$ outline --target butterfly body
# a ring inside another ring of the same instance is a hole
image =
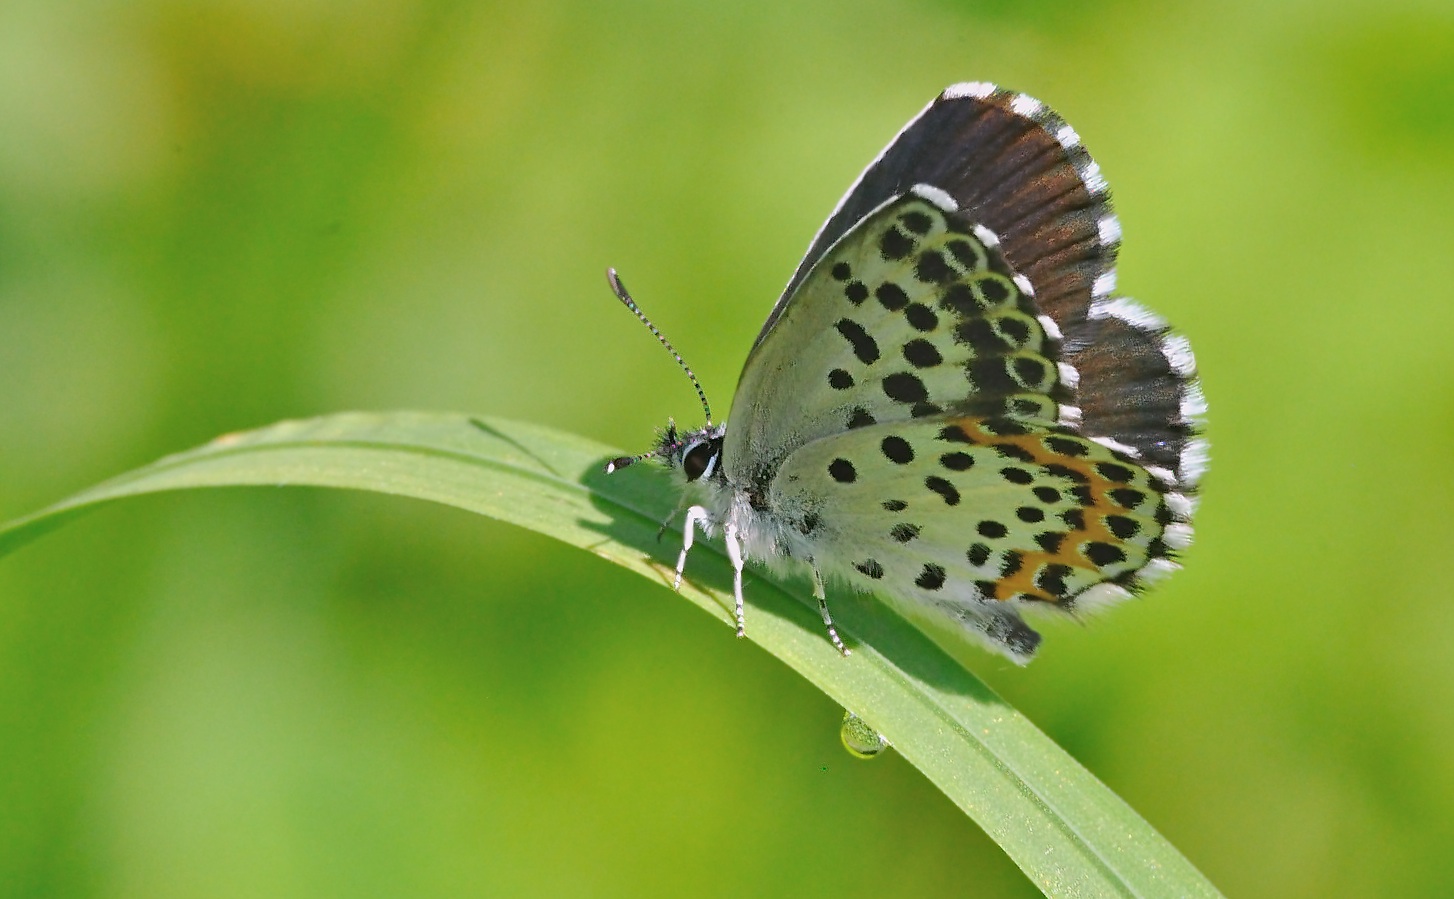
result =
[[[1019,614],[1028,609],[1083,610],[1117,600],[1176,567],[1171,555],[1189,542],[1195,485],[1205,461],[1205,444],[1196,435],[1203,404],[1189,347],[1153,315],[1112,293],[1119,231],[1098,172],[1072,130],[1037,102],[978,83],[946,89],[868,168],[831,216],[770,316],[746,361],[730,423],[681,434],[669,427],[654,453],[682,474],[687,513],[679,578],[696,528],[722,535],[734,566],[739,634],[743,627],[742,571],[745,561],[791,562],[811,572],[831,639],[843,649],[827,608],[824,580],[877,595],[912,619],[947,624],[1020,663],[1032,657],[1040,639]]]

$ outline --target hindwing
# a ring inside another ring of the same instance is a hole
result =
[[[783,462],[766,495],[771,513],[788,518],[815,546],[813,565],[896,604],[911,615],[930,613],[969,629],[993,648],[1023,662],[1040,638],[1017,615],[1020,608],[1086,609],[1128,596],[1140,583],[1174,567],[1168,556],[1190,537],[1166,485],[1124,453],[1061,426],[1035,424],[1005,417],[940,416],[929,419],[879,424],[815,440],[797,449]]]

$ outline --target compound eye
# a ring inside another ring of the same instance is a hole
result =
[[[710,473],[715,467],[717,459],[717,452],[712,443],[704,441],[693,444],[682,456],[682,469],[688,481],[694,481]]]

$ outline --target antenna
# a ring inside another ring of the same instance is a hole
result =
[[[672,356],[687,375],[698,395],[704,410],[707,426],[712,426],[712,417],[709,404],[703,389],[694,373],[668,340],[636,305],[614,268],[608,268],[607,273],[608,283],[616,296],[651,332]],[[647,454],[642,457],[615,460],[612,466],[621,467],[654,454]]]
[[[657,447],[652,450],[632,456],[618,457],[609,461],[605,467],[605,473],[611,474],[623,468],[648,459],[666,456],[680,448],[684,445],[678,438],[678,433],[674,420],[669,418],[668,423],[661,435]]]
[[[619,457],[608,462],[605,467],[605,472],[610,475],[623,468],[641,461],[652,458],[657,455],[657,451],[651,451],[633,456]]]

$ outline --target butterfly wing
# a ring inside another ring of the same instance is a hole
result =
[[[1193,494],[1205,463],[1205,443],[1196,435],[1204,407],[1189,346],[1157,317],[1112,292],[1120,233],[1102,177],[1073,130],[1036,100],[979,83],[950,87],[911,122],[861,176],[820,232],[765,325],[745,365],[723,447],[722,472],[739,507],[772,527],[778,549],[894,602],[912,617],[952,622],[1019,662],[1029,660],[1040,638],[1018,615],[1022,607],[1080,610],[1118,599],[1175,567],[1170,556],[1189,541]]]
[[[1040,638],[1018,615],[1027,606],[1081,611],[1128,596],[1141,579],[1167,568],[1170,547],[1185,537],[1166,484],[1126,454],[1060,426],[1037,427],[1009,417],[942,416],[930,419],[878,424],[818,439],[790,454],[767,491],[767,506],[790,515],[815,548],[814,565],[859,589],[878,594],[912,618],[938,619],[967,631],[1020,663],[1031,657]]]
[[[948,87],[902,130],[858,178],[818,233],[778,304],[777,313],[807,275],[813,261],[862,218],[885,201],[919,183],[934,184],[952,197],[968,218],[993,230],[1000,237],[1010,264],[1035,284],[1040,304],[1068,332],[1087,317],[1097,281],[1113,272],[1120,231],[1111,210],[1105,181],[1074,130],[1038,100],[985,83],[965,83]],[[762,334],[771,328],[775,316],[770,316]]]
[[[1015,659],[1028,660],[1040,637],[1019,618],[1018,608],[1037,605],[1066,611],[1124,597],[1144,578],[1164,570],[1170,552],[1189,535],[1171,479],[1146,464],[1132,447],[1083,435],[1075,429],[1079,411],[1067,403],[1077,372],[1061,364],[1057,325],[1037,310],[1031,284],[1010,269],[993,234],[968,222],[940,192],[920,186],[876,209],[831,247],[750,359],[738,397],[752,397],[748,409],[735,413],[723,452],[729,481],[745,486],[757,506],[802,535],[813,565],[884,597],[911,614],[950,621]]]
[[[760,497],[785,459],[798,448],[818,438],[874,424],[956,415],[1008,416],[1048,426],[1075,416],[1066,379],[1074,374],[1058,365],[1059,335],[1053,322],[1036,312],[1029,283],[1010,270],[991,233],[964,220],[943,193],[921,186],[880,206],[834,244],[806,278],[772,330],[753,349],[739,384],[723,455],[728,478]]]
[[[790,306],[818,260],[858,222],[889,199],[920,183],[934,185],[953,199],[967,220],[983,225],[997,235],[1007,264],[1033,284],[1037,309],[1053,319],[1063,337],[1063,360],[1081,373],[1076,402],[1083,412],[1080,430],[1135,448],[1147,462],[1171,471],[1183,493],[1192,491],[1205,465],[1206,445],[1196,435],[1206,407],[1194,379],[1195,365],[1185,342],[1168,334],[1164,323],[1132,303],[1112,297],[1121,229],[1111,209],[1106,181],[1074,130],[1039,100],[984,83],[965,83],[949,87],[908,124],[858,178],[821,229],[758,336],[762,344]]]

